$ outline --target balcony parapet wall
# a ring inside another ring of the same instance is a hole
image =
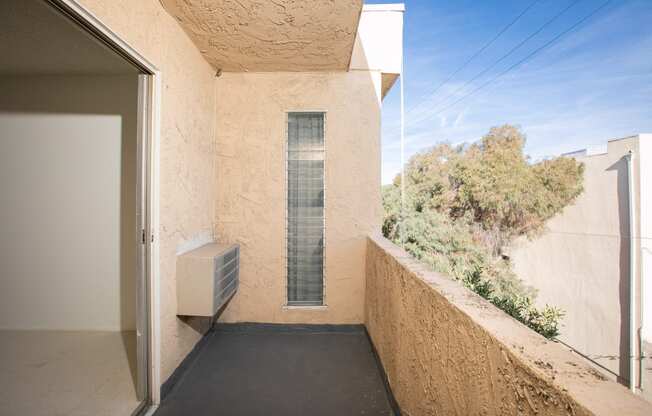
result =
[[[459,282],[432,271],[382,236],[372,236],[367,240],[365,324],[385,370],[390,385],[403,414],[412,416],[441,414],[455,415],[652,415],[652,405],[590,367],[561,344],[547,340],[462,286]]]

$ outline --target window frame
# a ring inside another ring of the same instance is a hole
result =
[[[283,254],[285,275],[284,296],[284,303],[281,309],[288,310],[296,309],[319,310],[324,310],[328,308],[327,299],[327,226],[327,176],[328,154],[328,112],[324,109],[286,109],[284,112],[284,124],[283,147],[284,169],[285,175],[283,187],[285,217],[284,228]],[[323,228],[322,245],[323,249],[322,256],[323,265],[322,270],[322,302],[318,305],[310,304],[303,305],[292,303],[289,299],[288,293],[289,285],[288,264],[289,208],[288,194],[289,186],[288,182],[289,178],[289,120],[290,114],[301,114],[304,113],[321,113],[323,116],[323,159],[324,163],[323,172]]]

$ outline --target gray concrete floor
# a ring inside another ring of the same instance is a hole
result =
[[[367,336],[362,326],[284,326],[257,324],[239,324],[235,325],[217,325],[207,336],[207,340],[156,411],[155,416],[190,415],[256,416],[260,415],[393,415],[389,397]]]

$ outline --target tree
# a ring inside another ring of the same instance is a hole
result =
[[[479,142],[466,147],[443,144],[416,155],[408,162],[406,169],[406,187],[411,203],[410,209],[419,212],[430,208],[477,227],[481,235],[492,247],[494,253],[499,254],[502,247],[519,235],[534,235],[542,230],[546,221],[559,212],[582,192],[583,165],[573,159],[561,157],[532,164],[523,152],[526,137],[517,127],[506,125],[492,128]],[[398,175],[393,184],[399,186],[402,178]]]
[[[491,128],[480,142],[465,146],[438,145],[411,158],[405,169],[405,207],[402,213],[400,191],[402,178],[399,174],[392,184],[383,188],[383,203],[385,210],[383,234],[398,243],[403,237],[406,250],[435,269],[461,281],[470,288],[547,337],[555,337],[562,312],[549,306],[540,311],[533,306],[534,290],[526,286],[514,274],[507,258],[502,257],[502,249],[517,237],[523,235],[532,236],[541,231],[546,221],[558,213],[582,192],[583,165],[572,159],[563,157],[532,163],[523,151],[526,138],[519,128],[508,125]]]

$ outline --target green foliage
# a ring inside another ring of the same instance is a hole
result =
[[[523,153],[525,137],[518,128],[507,125],[494,128],[478,143],[467,146],[440,145],[414,156],[408,163],[405,170],[405,210],[401,213],[400,187],[403,179],[398,175],[393,184],[383,188],[383,202],[385,213],[383,232],[386,237],[398,243],[402,241],[407,251],[436,270],[451,276],[542,335],[551,338],[557,335],[563,311],[549,306],[539,309],[534,306],[535,291],[523,284],[513,272],[509,260],[502,254],[503,248],[520,235],[531,236],[542,230],[546,221],[558,213],[582,192],[583,166],[573,159],[558,158],[532,164]]]
[[[541,309],[537,309],[533,304],[533,299],[529,296],[523,296],[515,295],[513,296],[505,296],[495,297],[491,299],[492,303],[529,327],[549,339],[556,337],[559,333],[559,323],[565,314],[560,309],[552,307],[548,305]]]

